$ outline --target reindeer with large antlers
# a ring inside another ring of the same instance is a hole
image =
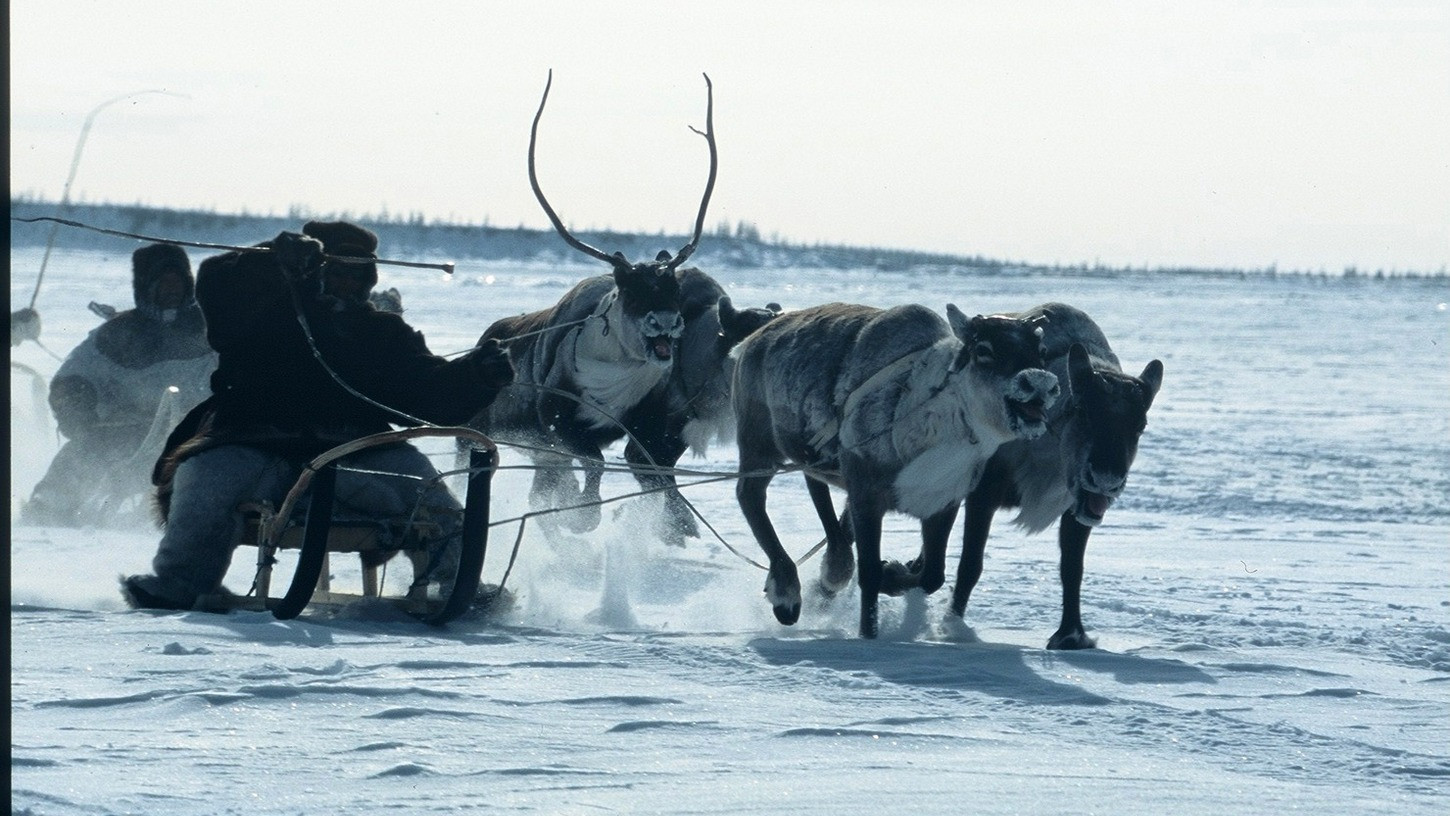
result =
[[[539,445],[533,456],[538,465],[529,499],[536,509],[578,506],[577,511],[565,515],[564,526],[580,532],[595,528],[600,520],[599,497],[603,447],[628,434],[633,438],[649,438],[667,413],[667,384],[685,325],[677,270],[697,248],[715,181],[718,161],[713,129],[713,90],[708,75],[706,130],[690,128],[707,139],[710,155],[709,175],[690,240],[675,254],[662,250],[653,261],[634,263],[618,252],[609,254],[572,236],[544,195],[537,179],[535,157],[538,128],[552,82],[552,71],[531,129],[528,163],[531,188],[557,232],[569,246],[612,266],[612,275],[592,277],[580,282],[549,308],[496,321],[482,335],[505,343],[516,370],[516,381],[471,423],[485,432]],[[575,458],[585,463],[585,480],[582,492],[572,471]]]

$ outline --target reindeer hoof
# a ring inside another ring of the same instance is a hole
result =
[[[577,534],[581,534],[593,531],[598,527],[601,521],[601,513],[598,505],[590,505],[562,513],[562,524],[569,531]]]
[[[825,577],[821,577],[815,583],[815,588],[817,593],[823,602],[827,602],[835,598],[844,587],[844,584],[836,584],[828,581]]]
[[[767,600],[772,604],[773,611],[778,621],[785,625],[793,625],[799,618],[802,602],[800,584],[794,563],[786,560],[780,564],[773,565],[768,575],[764,589]]]
[[[685,538],[700,538],[700,529],[693,514],[688,509],[671,513],[669,521],[679,534]]]
[[[778,621],[784,625],[793,625],[798,621],[800,614],[801,606],[798,602],[792,605],[779,605],[773,606],[773,611]]]
[[[1083,629],[1079,628],[1074,630],[1060,630],[1052,635],[1047,645],[1048,650],[1068,650],[1091,649],[1096,648],[1096,640],[1088,635]]]
[[[877,594],[868,592],[864,588],[859,621],[859,636],[864,639],[875,639],[878,635],[878,613],[879,607]]]
[[[910,590],[921,586],[921,573],[912,571],[909,566],[897,561],[883,561],[880,591],[888,596],[897,597]]]
[[[834,597],[850,585],[854,572],[852,567],[842,570],[823,569],[817,580],[817,586],[821,594],[829,598]]]
[[[919,585],[926,595],[930,595],[939,590],[945,584],[945,577],[943,573],[938,571],[933,573],[922,573],[919,577]]]
[[[667,546],[680,547],[686,547],[686,538],[699,538],[699,528],[694,522],[693,516],[682,516],[672,513],[666,513],[657,517],[652,526],[656,537]]]

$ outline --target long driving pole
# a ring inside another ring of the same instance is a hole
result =
[[[118,96],[100,103],[89,112],[85,119],[76,144],[68,175],[57,210],[57,216],[62,216],[68,206],[71,189],[89,133],[96,118],[101,111],[111,105],[143,94],[162,94],[184,98],[184,95],[161,90],[144,90]],[[34,290],[28,307],[33,310],[41,288],[45,271],[60,225],[53,225],[48,238]]]

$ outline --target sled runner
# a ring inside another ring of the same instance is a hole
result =
[[[258,547],[257,574],[252,594],[214,598],[216,605],[229,609],[269,609],[278,620],[296,618],[308,605],[337,607],[369,597],[387,601],[431,624],[440,625],[458,617],[473,605],[479,589],[487,541],[491,480],[500,459],[494,442],[480,432],[459,426],[404,429],[371,435],[338,446],[312,459],[276,511],[266,502],[242,505],[245,520],[239,544]],[[440,597],[429,597],[426,584],[415,582],[405,597],[382,598],[375,566],[364,563],[362,594],[333,592],[330,586],[330,554],[335,553],[402,552],[413,564],[414,577],[425,574],[430,556],[427,543],[439,531],[434,523],[409,519],[333,519],[333,508],[338,461],[356,451],[422,437],[452,437],[471,446],[461,537],[460,559],[452,587],[444,587]],[[272,597],[272,567],[280,550],[298,550],[297,563],[290,586],[282,597]],[[304,519],[294,518],[297,504],[311,490]]]

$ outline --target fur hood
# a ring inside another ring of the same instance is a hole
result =
[[[161,319],[162,310],[157,301],[158,288],[162,279],[168,276],[177,276],[184,280],[184,292],[183,307],[194,303],[195,281],[188,256],[181,247],[168,244],[151,244],[135,250],[132,255],[133,274],[132,278],[133,296],[136,309],[151,319]]]
[[[378,247],[378,236],[373,232],[359,225],[345,221],[308,221],[302,228],[303,234],[315,238],[322,243],[326,254],[347,257],[365,257],[376,258],[376,251]],[[361,269],[367,280],[367,286],[370,291],[378,281],[376,265],[353,265]]]

